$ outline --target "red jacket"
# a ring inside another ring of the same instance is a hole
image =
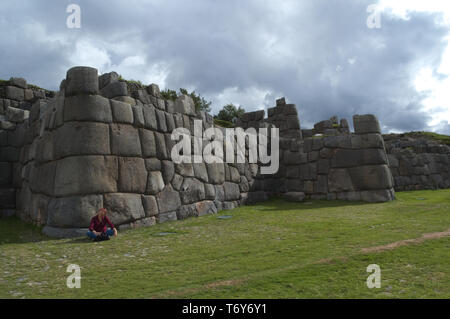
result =
[[[107,226],[106,228],[107,223],[109,225],[111,229],[115,228],[107,216],[104,216],[103,220],[101,222],[98,217],[99,216],[94,216],[91,220],[89,228],[90,231],[96,230],[94,231],[99,232],[106,232],[107,230]]]

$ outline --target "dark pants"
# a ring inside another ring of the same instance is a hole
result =
[[[92,239],[94,239],[98,237],[98,236],[93,233],[92,231],[88,231],[87,234],[88,237]],[[106,235],[109,237],[114,235],[114,231],[113,229],[109,229],[106,231]]]

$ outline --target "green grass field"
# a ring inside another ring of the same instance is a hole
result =
[[[397,193],[397,200],[389,203],[369,204],[359,202],[311,201],[304,203],[290,203],[277,199],[257,205],[242,207],[214,215],[163,224],[120,233],[118,237],[106,242],[92,243],[85,238],[56,240],[41,235],[39,228],[24,223],[15,218],[0,219],[0,298],[450,298],[450,190]],[[446,232],[433,239],[413,241],[389,250],[380,249],[375,252],[364,252],[364,248],[385,245],[403,240],[420,238],[424,233]],[[78,264],[81,268],[81,289],[66,288],[68,264]],[[381,267],[381,288],[367,289],[366,280],[369,275],[365,270],[370,263]],[[233,215],[228,219],[218,219],[222,215]],[[170,234],[161,237],[162,231]]]

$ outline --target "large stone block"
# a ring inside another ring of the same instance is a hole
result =
[[[156,152],[156,156],[160,159],[169,159],[169,154],[167,150],[166,143],[165,135],[163,133],[155,132]]]
[[[157,151],[155,137],[153,132],[149,130],[143,129],[139,129],[140,137],[141,138],[142,152],[143,157],[147,158],[150,157],[156,157],[157,155]]]
[[[7,86],[5,87],[4,88],[6,100],[7,99],[18,101],[23,101],[24,99],[24,89],[13,86]]]
[[[202,216],[206,215],[213,214],[217,213],[217,208],[213,201],[202,201],[204,202],[199,202],[195,204],[196,209],[198,214],[198,216]]]
[[[353,116],[353,120],[355,132],[357,134],[377,133],[381,133],[379,122],[376,116],[371,114],[366,114],[368,115],[355,115]]]
[[[101,89],[105,87],[107,85],[111,83],[119,81],[119,77],[118,73],[114,72],[110,72],[110,73],[103,74],[100,76],[99,77],[99,88]]]
[[[128,95],[128,91],[126,82],[119,81],[117,82],[113,82],[105,86],[105,87],[101,89],[101,95],[102,95],[107,98],[110,99],[121,96],[126,96]]]
[[[223,184],[224,188],[225,196],[225,200],[228,201],[239,200],[240,196],[240,190],[238,184],[229,182],[226,182]]]
[[[206,183],[208,183],[208,174],[205,163],[201,162],[203,163],[194,163],[192,164],[194,171],[194,173],[195,177],[202,181]]]
[[[329,192],[344,192],[351,191],[354,189],[352,181],[352,179],[348,170],[346,169],[330,169],[328,176],[328,184]]]
[[[393,189],[384,189],[382,190],[360,191],[361,200],[367,202],[384,202],[392,200],[396,199],[395,198],[395,194]]]
[[[141,145],[138,130],[131,125],[119,124],[111,124],[111,153],[116,155],[127,156],[142,156]]]
[[[104,206],[108,211],[109,217],[111,221],[114,225],[118,225],[137,220],[145,217],[145,214],[141,199],[141,195],[137,194],[112,193],[110,194],[104,194]]]
[[[54,192],[56,196],[66,196],[88,194],[117,192],[118,167],[117,158],[108,156],[76,156],[65,158],[57,162]]]
[[[114,100],[111,100],[111,107],[114,120],[114,122],[118,123],[133,124],[133,114],[132,107],[127,103],[122,102]]]
[[[341,168],[365,165],[387,164],[387,157],[384,149],[365,149],[357,150],[343,149],[339,149],[335,154],[331,161],[331,166],[334,167],[343,167]]]
[[[147,178],[148,174],[146,168],[144,159],[140,158],[130,157],[124,157],[118,158],[119,168],[119,177],[118,188],[119,192],[135,193],[139,193],[143,194],[145,192],[147,183]]]
[[[84,67],[80,66],[78,67],[74,67],[68,70],[67,72],[65,84],[65,95],[68,96],[83,94],[86,95],[92,95],[97,94],[99,89],[98,76],[98,72],[96,68]]]
[[[147,195],[142,195],[142,202],[145,213],[146,217],[155,216],[159,214],[159,211],[156,198],[155,196]]]
[[[158,128],[157,120],[156,118],[155,107],[151,105],[145,105],[141,108],[143,108],[143,112],[145,124],[145,128],[155,130],[159,129]]]
[[[147,187],[146,192],[147,194],[151,194],[153,195],[157,194],[163,190],[165,185],[162,176],[161,172],[157,171],[153,171],[148,173]]]
[[[11,77],[9,81],[9,83],[10,85],[18,87],[23,89],[27,89],[28,87],[26,80],[23,78],[15,77]]]
[[[198,216],[198,212],[195,204],[190,204],[186,205],[183,205],[178,208],[177,213],[177,219],[180,220],[186,219],[192,217],[196,217]]]
[[[170,183],[174,177],[175,171],[174,163],[171,161],[164,160],[160,163],[162,163],[162,167],[161,169],[164,182],[166,185]]]
[[[103,122],[108,123],[112,122],[112,114],[109,100],[101,96],[97,95],[77,95],[65,99],[64,106],[64,122],[73,121],[82,121]]]
[[[29,111],[28,111],[13,107],[8,107],[6,110],[6,120],[15,123],[20,123],[24,122],[25,119],[29,117]]]
[[[15,208],[16,194],[15,189],[11,188],[7,189],[0,189],[0,208],[4,209],[11,208]]]
[[[55,180],[56,166],[56,162],[50,162],[45,164],[37,165],[31,165],[30,172],[30,187],[33,193],[42,193],[51,196],[55,194],[54,190]]]
[[[8,186],[11,185],[12,181],[12,164],[8,162],[0,162],[0,187]]]
[[[58,128],[54,137],[55,144],[54,147],[54,152],[57,159],[73,155],[106,155],[110,154],[110,147],[109,128],[108,124],[88,122],[69,122]]]
[[[175,111],[182,114],[193,115],[195,115],[195,106],[193,101],[191,97],[187,95],[181,95],[176,99],[175,104]]]
[[[203,183],[193,178],[185,178],[181,187],[180,192],[180,197],[183,204],[189,204],[201,201],[205,199],[205,192]]]
[[[133,115],[134,119],[134,126],[137,127],[141,128],[145,126],[145,122],[143,110],[143,106],[139,105],[134,105],[136,106],[132,106]]]
[[[48,207],[47,225],[54,227],[70,227],[74,228],[81,227],[88,227],[90,223],[91,218],[97,214],[98,210],[103,207],[103,199],[102,195],[90,195],[86,196],[79,196],[56,198],[51,198]]]
[[[165,187],[163,191],[159,193],[156,197],[160,214],[160,215],[164,213],[175,211],[181,206],[181,202],[180,197],[178,192],[173,190],[172,187],[168,186],[166,187]]]
[[[211,164],[206,164],[206,166],[208,173],[208,179],[209,183],[216,184],[223,184],[225,181],[225,168],[223,163],[213,163]]]
[[[165,112],[157,109],[156,111],[155,109],[156,115],[158,130],[162,132],[167,132],[167,128]]]
[[[283,198],[288,201],[297,202],[303,202],[305,198],[305,193],[301,192],[289,192],[283,194]]]
[[[355,190],[374,190],[389,189],[393,187],[392,182],[392,176],[388,166],[386,165],[374,165],[370,166],[363,166],[351,168],[348,169]]]

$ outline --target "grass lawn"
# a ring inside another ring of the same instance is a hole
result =
[[[127,231],[107,242],[93,243],[84,238],[56,240],[43,236],[38,228],[22,222],[15,218],[0,219],[0,298],[319,298],[450,298],[450,190],[397,193],[397,200],[389,203],[369,204],[359,202],[311,201],[304,203],[291,203],[276,199],[258,205],[246,206],[217,214]],[[425,233],[446,232],[438,238],[408,242],[393,249],[368,252],[362,249],[420,237]],[[378,264],[381,269],[381,288],[368,289],[366,285],[367,274],[366,269],[369,264]],[[78,264],[81,268],[81,289],[66,288],[68,264]],[[222,215],[232,215],[232,219],[218,219]],[[161,237],[162,232],[171,233]]]

